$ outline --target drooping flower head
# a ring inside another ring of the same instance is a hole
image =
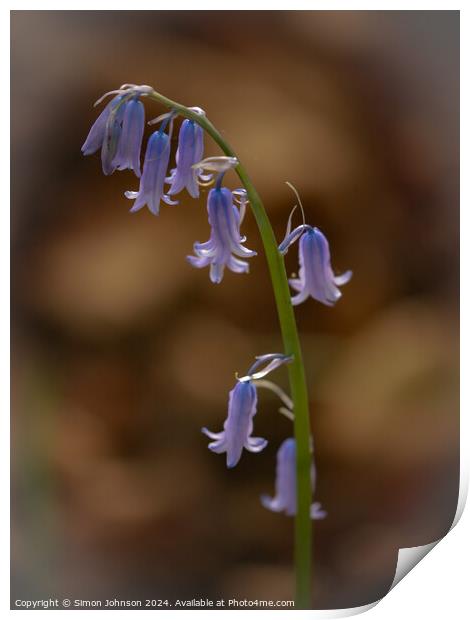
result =
[[[257,390],[254,381],[265,376],[280,365],[289,362],[293,358],[280,354],[268,354],[259,357],[249,370],[246,376],[238,379],[234,388],[229,392],[228,414],[221,432],[214,433],[203,427],[202,432],[213,441],[208,445],[209,449],[216,453],[226,452],[226,461],[228,469],[234,467],[241,458],[243,448],[254,453],[260,452],[267,444],[267,440],[259,437],[252,437],[253,427],[253,419],[257,410]],[[266,367],[260,371],[256,372],[259,366],[268,362]]]
[[[338,287],[347,283],[352,278],[352,272],[348,271],[339,276],[335,276],[331,267],[329,244],[323,233],[317,228],[302,224],[286,236],[278,248],[281,254],[286,254],[290,246],[299,238],[299,277],[290,279],[289,283],[297,293],[292,299],[292,304],[297,305],[311,297],[324,304],[330,306],[334,305],[342,295]]]
[[[174,195],[186,188],[189,194],[194,198],[199,198],[199,186],[198,181],[205,183],[211,179],[213,175],[204,175],[201,169],[194,166],[202,160],[204,148],[204,132],[201,126],[197,124],[194,120],[186,119],[182,122],[179,134],[178,146],[176,154],[176,168],[172,169],[170,176],[166,181],[172,184],[167,194]],[[200,108],[191,108],[199,114],[204,115],[204,111]]]
[[[86,140],[82,147],[82,154],[87,155],[92,154],[101,148],[101,155],[103,174],[110,175],[116,168],[113,161],[118,149],[122,130],[122,124],[125,113],[126,105],[126,100],[121,96],[117,96],[111,100],[101,113],[91,128]]]
[[[104,174],[109,175],[117,169],[121,170],[127,168],[133,169],[137,176],[140,176],[140,152],[145,121],[145,115],[144,108],[138,98],[149,93],[152,89],[146,85],[141,86],[126,84],[119,89],[105,94],[94,105],[98,104],[111,93],[116,95],[105,107],[93,125],[82,147],[82,154],[91,155],[101,148],[102,167]]]
[[[139,192],[129,191],[125,192],[125,197],[136,200],[130,211],[135,212],[147,205],[151,213],[155,215],[159,215],[160,204],[161,200],[170,205],[178,204],[174,201],[164,192],[164,186],[167,173],[171,147],[170,136],[164,131],[169,121],[171,124],[171,115],[168,115],[158,130],[151,135],[147,144],[145,157],[143,171],[140,181]]]
[[[94,153],[102,147],[106,129],[106,125],[111,111],[122,98],[122,96],[116,96],[106,105],[92,126],[84,143],[81,149],[82,153],[86,156]]]
[[[352,272],[348,271],[339,276],[335,276],[331,267],[330,251],[327,239],[319,229],[306,224],[304,211],[299,194],[294,186],[290,182],[285,182],[293,191],[298,201],[291,212],[288,221],[285,237],[278,249],[281,254],[285,255],[292,244],[299,238],[299,273],[298,278],[289,279],[289,285],[298,292],[291,300],[293,305],[297,305],[311,297],[324,304],[330,306],[334,305],[342,295],[341,291],[336,287],[346,284],[352,277]],[[291,231],[291,220],[298,205],[301,209],[303,224]]]
[[[270,497],[266,495],[261,496],[261,502],[264,507],[275,512],[282,512],[289,516],[295,515],[297,511],[296,447],[296,443],[294,438],[287,438],[281,445],[277,454],[277,459],[275,489],[276,492],[274,497]],[[311,506],[310,515],[312,519],[323,519],[327,514],[322,508],[320,503],[314,502]],[[311,474],[312,490],[314,490],[316,477],[314,465],[312,463]]]
[[[140,162],[140,156],[145,123],[145,109],[143,104],[136,97],[126,103],[122,124],[122,129],[116,155],[112,162],[116,169],[121,170],[128,169],[133,170],[137,177],[141,177]]]
[[[210,266],[210,279],[214,284],[222,281],[225,267],[236,273],[247,273],[249,269],[248,261],[239,259],[256,256],[256,252],[248,249],[242,245],[245,240],[240,234],[241,216],[240,211],[234,203],[233,193],[228,189],[221,186],[222,174],[220,174],[216,186],[209,192],[207,206],[209,223],[211,227],[210,239],[204,243],[196,242],[193,247],[194,255],[186,257],[192,266],[199,268]]]

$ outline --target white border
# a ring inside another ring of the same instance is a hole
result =
[[[461,618],[468,607],[467,586],[470,521],[467,509],[458,524],[433,551],[368,614],[369,618],[385,620],[403,616],[421,618]],[[294,1],[288,5],[275,1],[258,3],[246,0],[229,3],[174,0],[170,3],[148,0],[133,3],[132,9],[157,10],[236,10],[269,9],[274,10],[460,10],[463,3],[423,2],[320,2]],[[1,374],[3,382],[1,393],[2,455],[5,472],[9,470],[9,304],[6,299],[1,306]],[[9,192],[8,151],[5,147],[1,150],[4,204],[2,210],[0,273],[4,295],[9,289]],[[1,514],[2,535],[1,590],[2,609],[6,610],[9,606],[9,513],[4,509]],[[469,335],[466,323],[462,321],[461,335],[462,349],[462,412],[468,404],[468,355]],[[83,0],[79,3],[67,3],[67,9],[80,10],[128,10],[129,4],[118,0],[100,2]],[[4,9],[0,26],[4,83],[9,83],[9,16]],[[469,304],[468,290],[463,277],[470,265],[468,240],[462,237],[461,300],[462,317],[468,316]],[[14,10],[64,10],[64,6],[56,2],[11,2],[8,8]],[[466,417],[461,417],[462,481],[468,482],[468,426]],[[470,35],[465,10],[461,14],[461,59],[468,72],[468,45],[465,38]],[[3,129],[2,135],[4,146],[9,142],[9,98],[5,92],[1,98]],[[269,611],[226,611],[212,614],[217,618],[226,614],[235,619],[242,615],[253,614],[260,620],[274,615]],[[282,611],[282,618],[309,618],[332,617],[332,615],[309,611],[304,612]],[[461,109],[465,112],[470,110],[468,94],[468,78],[461,69]],[[204,611],[169,611],[158,615],[178,619],[183,614],[191,614],[196,619],[207,619],[208,613]],[[461,181],[462,204],[469,205],[464,153],[462,148]],[[468,231],[468,208],[461,212],[461,231]],[[127,614],[143,613],[126,611],[96,612],[74,611],[74,615],[102,613]],[[462,118],[462,137],[468,139],[468,125],[465,114]],[[8,476],[3,475],[4,494],[8,497]],[[67,612],[55,611],[53,617],[60,617]]]

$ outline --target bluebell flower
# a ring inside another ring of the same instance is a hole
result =
[[[203,427],[203,433],[213,440],[209,445],[209,449],[216,453],[227,453],[226,461],[228,469],[234,467],[240,459],[243,449],[256,453],[262,451],[267,444],[267,440],[259,437],[252,437],[253,427],[253,418],[256,413],[257,403],[257,390],[251,381],[238,381],[234,388],[230,391],[227,418],[224,424],[224,430],[219,433],[213,433]]]
[[[129,169],[133,170],[137,177],[141,177],[140,164],[140,156],[145,123],[145,109],[143,104],[139,100],[134,98],[127,102],[123,116],[122,129],[116,154],[113,160],[113,166],[119,170]]]
[[[199,198],[199,191],[198,178],[205,182],[209,178],[202,174],[201,170],[194,166],[201,161],[204,149],[204,133],[202,127],[192,120],[185,119],[180,127],[178,146],[176,154],[176,168],[172,169],[170,177],[166,180],[172,184],[167,194],[175,195],[185,188],[193,198]]]
[[[147,145],[142,175],[140,181],[139,192],[127,191],[125,194],[127,198],[136,200],[130,211],[135,212],[147,205],[149,209],[154,215],[158,215],[160,207],[160,203],[162,200],[168,204],[176,204],[176,202],[171,200],[164,192],[164,185],[167,172],[171,148],[169,135],[164,132],[164,123],[159,130],[155,131],[150,137]]]
[[[82,147],[82,154],[87,155],[91,154],[101,148],[101,154],[103,173],[106,175],[112,174],[116,168],[113,161],[117,152],[122,131],[122,127],[126,106],[126,100],[120,95],[113,98],[103,110],[93,125],[85,142]]]
[[[228,156],[224,155],[222,156],[214,156],[208,157],[198,162],[193,167],[197,168],[201,170],[206,170],[212,172],[216,172],[220,175],[217,179],[221,180],[224,173],[231,169],[234,169],[239,163],[238,159],[234,156]]]
[[[216,453],[226,452],[226,461],[228,469],[234,467],[240,460],[243,448],[254,453],[260,452],[267,444],[267,440],[259,437],[252,437],[253,427],[253,419],[257,410],[257,392],[255,380],[265,376],[281,365],[291,361],[292,357],[276,353],[259,356],[249,370],[247,375],[238,379],[236,385],[229,393],[228,414],[221,432],[217,433],[210,432],[206,427],[201,431],[213,441],[208,445],[209,449]],[[258,370],[261,365],[267,363],[263,370]]]
[[[297,511],[297,490],[296,467],[296,443],[294,438],[287,438],[281,445],[277,454],[277,460],[275,490],[276,492],[274,497],[270,497],[266,495],[261,496],[261,502],[264,507],[275,512],[282,512],[289,516],[295,515]],[[310,515],[312,519],[322,519],[326,517],[326,513],[319,502],[315,502],[311,504]],[[314,489],[315,483],[315,469],[312,464],[311,476],[312,484],[312,489]]]
[[[119,95],[110,101],[95,121],[82,148],[83,155],[90,155],[101,148],[101,162],[103,169],[103,173],[107,175],[111,174],[119,167],[119,162],[122,157],[118,158],[119,151],[126,148],[126,144],[122,145],[123,127],[125,121],[127,108],[131,102],[123,96]],[[125,139],[129,138],[127,130]]]
[[[245,273],[249,271],[249,263],[239,258],[248,258],[256,255],[256,252],[247,249],[242,244],[246,239],[240,235],[241,220],[239,210],[233,203],[233,196],[231,191],[218,185],[209,192],[207,205],[208,217],[211,228],[211,235],[209,240],[204,243],[196,242],[193,247],[195,255],[186,257],[192,266],[199,268],[210,266],[210,278],[213,283],[221,283],[225,267],[236,273]]]
[[[81,149],[83,155],[90,155],[94,153],[102,147],[105,135],[107,122],[111,111],[116,105],[121,100],[122,96],[116,96],[106,105],[92,126],[86,139]]]
[[[119,89],[106,93],[96,102],[95,106],[102,102],[107,96],[115,94],[114,98],[107,104],[93,125],[82,147],[82,154],[91,155],[101,148],[101,155],[103,171],[106,175],[112,174],[116,169],[131,168],[140,177],[140,149],[144,125],[144,112],[142,104],[137,101],[138,97],[147,96],[154,90],[148,85],[123,84]]]
[[[110,111],[106,124],[101,152],[102,170],[105,175],[110,175],[116,170],[117,166],[115,160],[119,145],[122,133],[122,129],[125,112],[128,101],[122,97]]]
[[[347,283],[351,278],[353,272],[349,271],[335,277],[331,267],[330,251],[327,239],[319,229],[303,224],[287,235],[279,247],[280,254],[286,254],[290,246],[300,237],[299,246],[299,260],[300,266],[298,278],[289,279],[289,285],[298,292],[292,299],[292,304],[297,305],[306,300],[309,296],[326,305],[331,306],[336,303],[342,294],[338,287]]]

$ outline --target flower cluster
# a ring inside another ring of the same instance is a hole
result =
[[[234,156],[204,157],[204,111],[199,107],[186,108],[186,116],[180,126],[174,167],[170,168],[173,125],[178,113],[173,109],[150,121],[150,125],[160,124],[148,139],[142,170],[141,155],[145,124],[145,110],[141,99],[156,93],[147,85],[124,84],[118,89],[105,94],[96,104],[100,103],[109,95],[113,95],[92,126],[82,148],[83,155],[91,155],[101,149],[102,170],[106,176],[117,170],[131,170],[139,180],[138,191],[125,191],[126,198],[133,200],[132,214],[147,206],[151,214],[158,215],[161,204],[174,205],[179,202],[173,198],[185,190],[193,198],[199,198],[200,187],[214,185],[207,195],[207,207],[210,235],[206,243],[194,242],[192,255],[187,256],[188,263],[197,268],[209,267],[209,278],[214,283],[221,283],[226,268],[235,273],[246,273],[250,270],[248,260],[257,254],[244,245],[246,239],[240,231],[249,199],[245,189],[229,190],[223,183],[225,172],[238,166],[238,160]],[[293,359],[278,353],[259,356],[244,377],[238,378],[228,398],[228,414],[221,432],[215,433],[203,428],[203,433],[210,438],[209,449],[216,453],[225,453],[227,468],[233,468],[240,460],[244,449],[253,453],[261,452],[267,444],[267,439],[252,436],[258,401],[258,387],[269,388],[280,397],[284,406],[278,410],[292,420],[294,416],[293,403],[280,387],[264,378],[275,369]],[[319,229],[306,224],[302,204],[296,190],[291,186],[299,200],[304,222],[291,232],[291,221],[295,206],[289,218],[285,237],[277,250],[284,256],[292,244],[299,240],[299,276],[288,281],[296,293],[291,300],[293,305],[298,305],[311,297],[328,306],[334,305],[342,295],[339,287],[351,280],[351,270],[336,277],[332,271],[328,240]],[[287,438],[277,452],[275,497],[261,496],[262,505],[273,511],[294,515],[297,509],[296,458],[296,443],[294,438]],[[311,518],[320,519],[327,516],[318,502],[311,505]],[[311,477],[312,491],[315,485],[315,469],[312,465]]]
[[[246,259],[255,256],[256,252],[248,249],[243,244],[246,238],[241,235],[240,229],[248,200],[244,189],[230,190],[222,185],[225,172],[239,164],[235,157],[214,157],[203,159],[204,149],[204,133],[202,127],[193,119],[184,119],[180,127],[174,167],[169,170],[173,122],[177,114],[172,111],[152,120],[150,124],[160,123],[159,128],[152,133],[147,143],[142,173],[140,161],[145,122],[145,110],[140,98],[148,96],[152,89],[147,86],[139,86],[126,84],[119,89],[106,94],[97,103],[101,102],[106,95],[114,95],[94,123],[82,147],[83,155],[90,155],[101,149],[103,174],[110,175],[116,170],[131,169],[140,180],[138,191],[126,191],[125,196],[135,202],[130,210],[133,213],[147,206],[152,214],[159,215],[161,202],[174,206],[178,201],[173,198],[185,189],[192,198],[199,198],[199,186],[216,185],[208,194],[207,208],[211,233],[208,242],[194,244],[193,255],[187,257],[190,264],[197,268],[209,267],[210,278],[213,283],[221,283],[225,267],[236,273],[248,273],[249,265]],[[195,107],[190,110],[197,116],[205,116],[201,108]]]
[[[227,468],[232,468],[239,462],[244,448],[251,453],[261,452],[268,443],[266,439],[252,436],[253,430],[253,419],[256,414],[258,398],[257,389],[265,386],[280,396],[287,408],[288,417],[292,418],[292,403],[279,387],[269,381],[263,381],[264,377],[280,366],[291,361],[291,357],[275,353],[259,356],[244,377],[238,378],[234,387],[229,393],[228,414],[221,432],[214,433],[203,427],[202,432],[212,440],[208,447],[215,453],[226,453]],[[261,501],[263,506],[275,512],[283,512],[289,516],[295,515],[297,510],[296,479],[296,448],[295,439],[289,437],[280,446],[277,456],[276,483],[276,494],[273,499],[263,494]],[[311,519],[323,519],[327,514],[316,501],[311,507]],[[312,464],[311,480],[313,494],[315,483],[315,468]]]
[[[105,107],[91,128],[82,148],[82,154],[90,155],[101,149],[102,168],[105,175],[110,175],[116,170],[132,169],[137,177],[141,177],[140,166],[140,154],[145,123],[145,109],[139,98],[149,93],[152,89],[147,86],[138,86],[125,84],[119,90],[107,93],[97,101],[95,105],[99,104],[106,97],[111,94],[115,95]]]

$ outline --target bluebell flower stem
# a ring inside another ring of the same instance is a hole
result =
[[[295,547],[294,551],[296,575],[296,607],[300,609],[311,609],[312,563],[312,522],[310,516],[310,508],[312,500],[312,492],[310,472],[311,464],[310,441],[310,425],[307,388],[301,349],[284,260],[278,250],[278,244],[262,201],[243,166],[240,162],[235,169],[245,189],[261,235],[272,282],[284,346],[285,354],[293,357],[293,361],[287,366],[292,400],[294,404],[294,433],[296,441],[297,505],[297,513],[295,519]],[[237,157],[234,151],[206,117],[153,91],[148,97],[186,117],[195,121],[209,134],[227,156]]]

